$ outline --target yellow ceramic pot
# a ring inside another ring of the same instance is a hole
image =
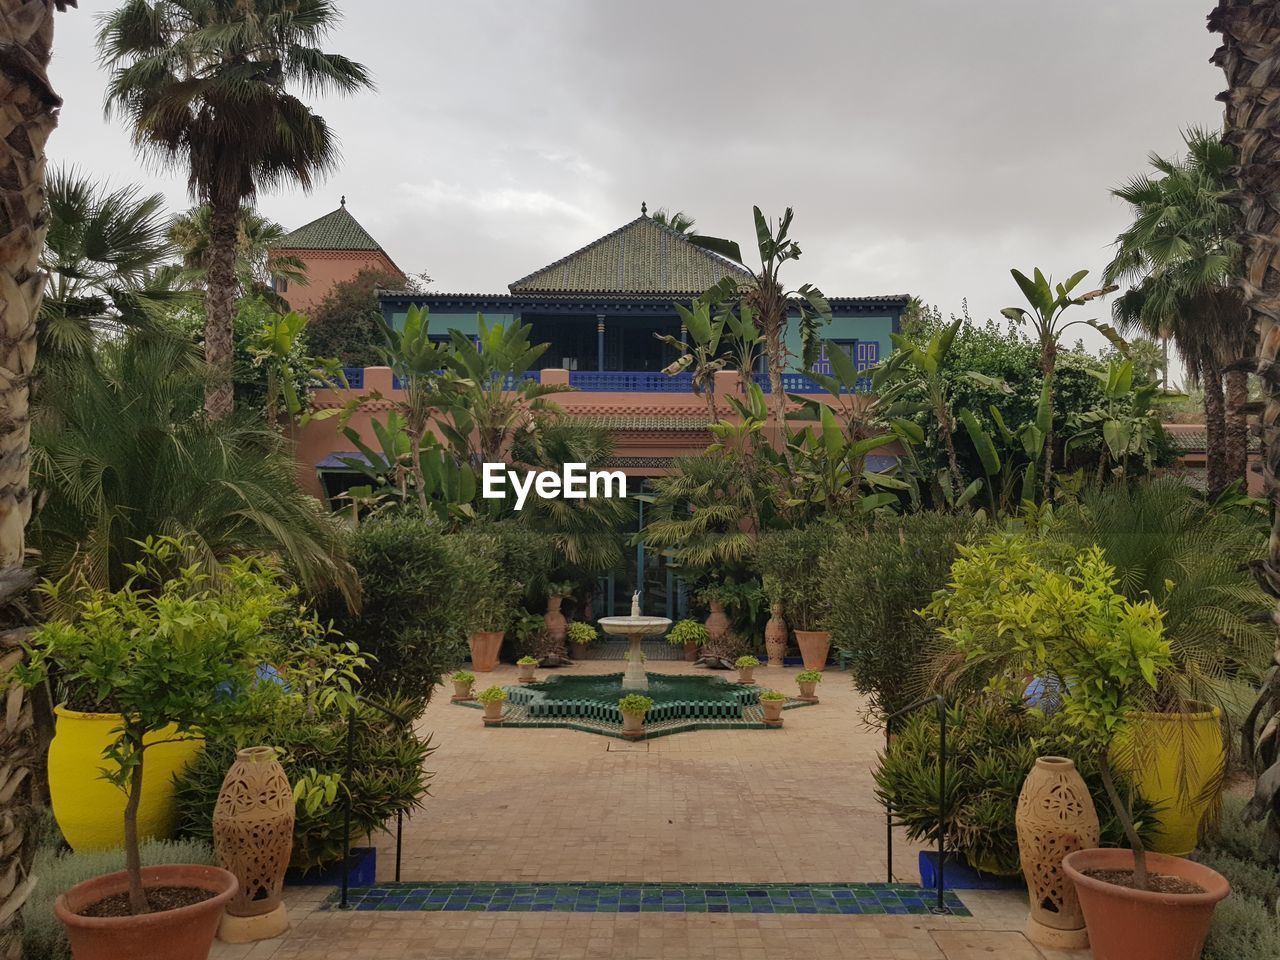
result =
[[[1160,808],[1155,816],[1159,831],[1149,847],[1156,852],[1185,857],[1197,846],[1200,822],[1216,801],[1221,785],[1227,757],[1227,746],[1223,736],[1220,708],[1193,713],[1137,713],[1127,735],[1117,740],[1111,757],[1117,768],[1129,772],[1143,797]]]
[[[102,752],[112,743],[121,724],[121,715],[77,712],[58,705],[55,735],[48,752],[48,771],[52,810],[66,842],[76,851],[122,848],[124,842],[123,815],[127,797],[124,792],[101,777],[100,772],[107,764]],[[187,766],[203,746],[203,739],[194,737],[162,743],[177,734],[173,727],[148,736],[145,742],[151,744],[144,753],[143,788],[138,815],[139,838],[171,838],[175,827],[174,776]]]

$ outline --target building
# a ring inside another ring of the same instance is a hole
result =
[[[370,271],[405,276],[389,256],[348,210],[343,195],[339,208],[294,230],[282,238],[272,252],[276,256],[295,258],[302,262],[309,281],[305,286],[280,281],[277,290],[294,310],[305,313],[324,300],[337,284],[353,279],[361,272]]]

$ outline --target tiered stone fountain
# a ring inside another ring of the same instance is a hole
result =
[[[640,610],[639,591],[633,595],[630,617],[605,617],[598,621],[600,629],[609,635],[623,637],[628,640],[627,665],[622,681],[622,689],[628,691],[645,691],[649,687],[641,645],[645,638],[660,636],[666,632],[673,622],[668,618],[643,616]]]

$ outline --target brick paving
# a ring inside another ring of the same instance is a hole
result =
[[[699,730],[632,745],[568,729],[484,728],[478,712],[451,704],[439,693],[420,723],[440,747],[427,764],[436,774],[425,808],[405,823],[403,879],[415,881],[726,883],[830,884],[885,881],[885,816],[875,798],[871,770],[883,739],[860,721],[865,704],[844,674],[828,670],[817,707],[787,712],[782,730]],[[1087,958],[1088,952],[1038,951],[1019,934],[1026,917],[1024,893],[962,892],[973,917],[642,913],[344,912],[322,909],[328,888],[291,888],[287,893],[294,928],[283,938],[252,945],[215,945],[213,960],[359,960],[365,958],[524,960],[551,958],[783,960],[792,957],[857,957],[866,960],[968,960],[981,956],[1054,960]],[[899,837],[895,846],[896,879],[915,882],[915,849]],[[758,668],[757,681],[793,693],[797,668]],[[394,837],[378,837],[380,882],[393,879]],[[516,683],[513,666],[479,677],[478,686]],[[681,662],[649,662],[654,673],[699,670]],[[573,671],[616,672],[616,664],[584,660]]]

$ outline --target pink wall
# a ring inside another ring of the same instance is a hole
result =
[[[393,262],[382,251],[300,250],[281,249],[273,252],[281,256],[295,257],[302,261],[309,281],[308,285],[290,284],[284,296],[292,309],[305,314],[325,298],[338,283],[349,281],[365,270],[395,273],[400,272]]]

